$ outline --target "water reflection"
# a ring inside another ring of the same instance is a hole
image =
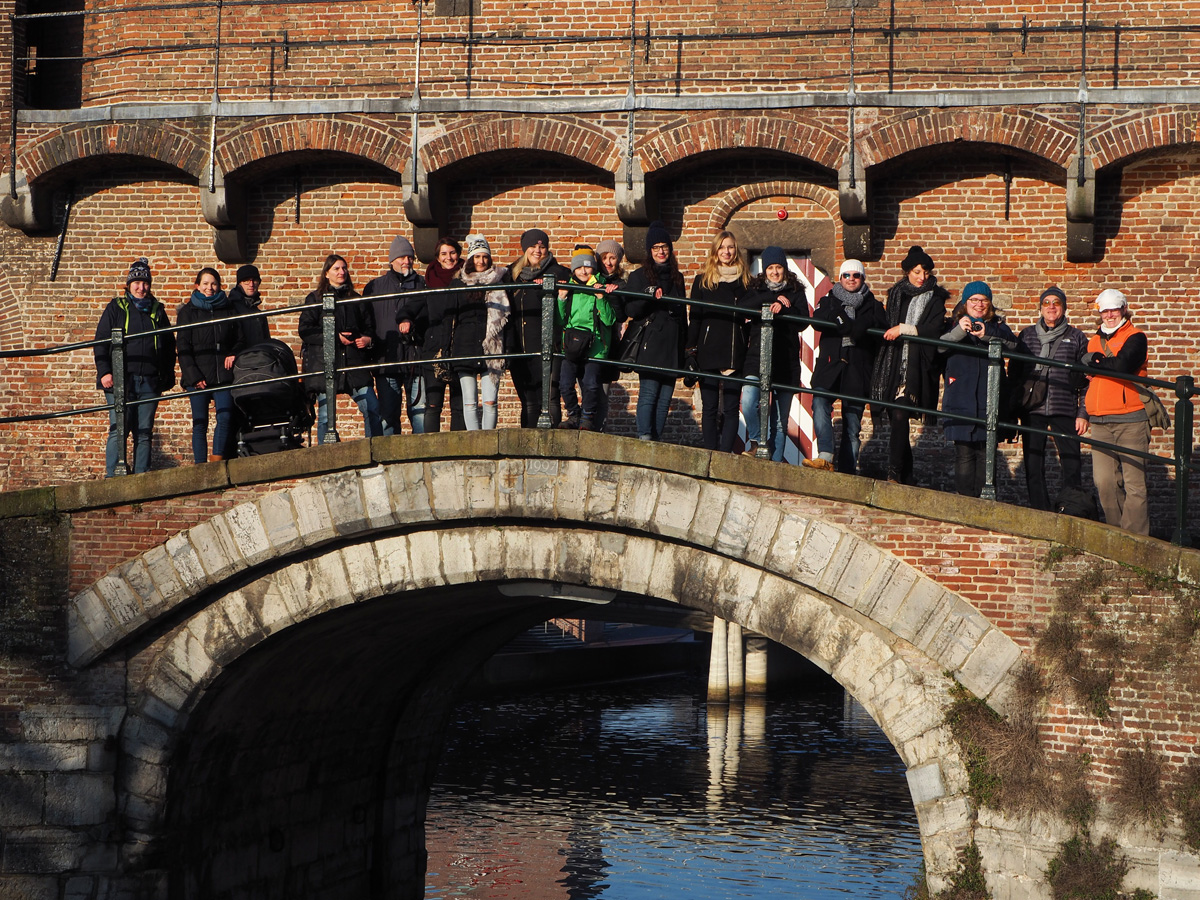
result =
[[[912,880],[921,856],[916,821],[899,758],[869,717],[839,693],[768,698],[747,706],[705,709],[703,681],[681,678],[492,701],[472,701],[459,708],[428,808],[427,837],[429,856],[426,897],[443,898],[765,898],[899,898]]]

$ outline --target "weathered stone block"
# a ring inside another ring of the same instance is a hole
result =
[[[461,518],[469,513],[465,487],[466,472],[464,462],[457,460],[429,463],[430,483],[430,493],[434,516],[439,519],[448,519]]]
[[[116,629],[123,633],[128,633],[147,619],[137,595],[119,572],[105,575],[95,583],[95,590],[111,613]]]
[[[410,585],[411,571],[409,560],[409,543],[407,537],[397,536],[382,539],[375,542],[375,555],[378,562],[378,575],[382,592],[386,594],[406,589]]]
[[[85,769],[87,762],[86,746],[78,743],[18,743],[0,743],[0,772],[72,771]]]
[[[336,533],[324,491],[315,482],[303,482],[289,489],[290,496],[301,541],[304,546],[314,546],[334,538]]]
[[[179,577],[183,592],[190,596],[208,586],[209,579],[197,553],[190,541],[188,533],[184,532],[168,538],[165,544],[165,548],[175,571]]]
[[[290,579],[285,571],[278,571],[262,577],[244,586],[238,593],[250,614],[261,623],[262,629],[267,636],[295,623],[287,602],[286,594],[291,590]]]
[[[375,556],[373,544],[357,544],[342,548],[340,552],[342,563],[348,577],[348,586],[354,600],[359,601],[380,596],[382,592],[379,573],[379,564]]]
[[[246,565],[256,565],[274,556],[274,549],[267,535],[265,526],[260,516],[258,504],[252,503],[243,503],[227,511],[223,515],[231,535]]]
[[[186,626],[212,662],[219,666],[227,664],[237,659],[245,650],[246,642],[230,623],[223,610],[224,602],[228,599],[222,597],[222,601],[197,611],[188,621]]]
[[[767,556],[771,549],[780,523],[784,516],[783,510],[771,503],[762,503],[756,515],[752,531],[742,558],[750,564],[761,566],[766,563]]]
[[[68,774],[49,774],[46,779],[46,795],[45,820],[48,825],[83,826],[100,824],[115,816],[115,798],[112,775],[83,773]]]
[[[369,529],[386,528],[396,523],[396,517],[393,512],[392,501],[388,486],[388,480],[383,465],[359,471],[359,481],[362,494],[364,511]]]
[[[524,490],[522,515],[531,518],[553,518],[556,513],[556,489],[561,478],[560,471],[564,464],[557,460],[530,458],[525,460],[525,468],[523,479]]]
[[[703,482],[700,488],[700,494],[694,519],[688,533],[688,539],[702,546],[713,546],[724,519],[725,510],[732,492],[728,487],[717,483]]]
[[[976,696],[986,700],[1020,658],[1020,649],[1006,634],[992,627],[984,634],[975,650],[955,675],[959,681]]]
[[[943,604],[948,608],[946,593],[937,583],[924,577],[915,581],[912,588],[903,599],[892,618],[886,622],[875,616],[877,621],[889,628],[896,634],[915,645],[917,635],[928,619],[938,611],[939,604]]]
[[[756,520],[763,504],[759,499],[740,492],[732,492],[727,502],[720,526],[715,536],[713,547],[716,551],[740,559],[745,555]]]
[[[657,472],[630,468],[620,470],[618,486],[618,498],[614,521],[623,526],[644,529],[652,519],[660,490],[661,474]]]
[[[324,494],[332,526],[338,535],[351,535],[365,530],[370,527],[360,488],[358,473],[355,470],[322,476],[318,481],[320,488]]]
[[[620,577],[620,589],[633,593],[647,594],[654,559],[656,542],[648,538],[638,537],[630,537],[626,543],[624,555],[616,574]]]
[[[42,824],[43,814],[46,775],[33,773],[0,773],[0,829],[6,832],[13,828]]]
[[[555,518],[581,521],[585,520],[591,467],[589,463],[578,460],[571,460],[560,463],[560,474],[555,483]]]
[[[615,521],[618,498],[620,471],[616,466],[600,464],[591,467],[586,511],[586,518],[590,521],[611,522]]]
[[[385,471],[389,486],[396,520],[401,523],[428,520],[431,516],[431,502],[424,464],[415,462],[388,465]]]
[[[914,805],[920,805],[940,800],[945,797],[946,791],[942,778],[940,766],[936,762],[921,765],[907,769],[905,775]]]
[[[125,712],[123,707],[80,705],[65,705],[59,706],[31,706],[21,711],[19,716],[24,737],[31,742],[76,741],[101,741],[117,733]]]
[[[662,473],[656,508],[649,526],[652,531],[672,538],[683,539],[688,537],[697,509],[700,493],[700,483],[693,479],[670,473]]]
[[[173,606],[185,598],[184,588],[166,546],[158,545],[145,552],[140,559],[153,586],[142,594],[144,607],[148,615],[153,616],[162,610]]]
[[[285,490],[268,493],[255,501],[259,510],[259,516],[268,539],[276,555],[280,555],[292,552],[303,545],[297,519],[297,514],[292,504],[292,493]]]
[[[845,533],[834,526],[819,520],[813,520],[807,530],[792,574],[803,583],[817,586],[820,582],[821,575],[833,559],[835,550]]]
[[[414,587],[430,587],[444,584],[445,580],[441,570],[440,545],[437,534],[433,532],[418,532],[409,536],[411,568],[411,576]]]
[[[53,874],[69,871],[77,868],[83,856],[86,837],[64,828],[42,827],[6,830],[1,859],[0,868],[5,873],[23,873],[32,875]],[[19,887],[23,882],[26,886],[41,882],[37,880],[18,879],[13,882]]]
[[[207,576],[210,584],[215,584],[245,567],[245,563],[224,518],[218,516],[196,525],[188,531],[188,537]]]
[[[473,547],[474,530],[445,530],[440,533],[442,569],[447,584],[475,583],[478,579]]]
[[[475,579],[479,581],[501,580],[505,574],[504,543],[501,528],[496,526],[484,526],[472,530],[470,538],[474,557]]]

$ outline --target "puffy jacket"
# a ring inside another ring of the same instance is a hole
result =
[[[663,288],[665,297],[657,300],[654,296],[660,286],[654,278],[653,265],[648,263],[630,275],[625,290],[641,296],[626,299],[625,311],[631,320],[647,320],[637,359],[638,364],[678,370],[682,368],[687,331],[687,319],[685,303],[669,300],[667,296],[683,297],[683,282]],[[654,377],[671,378],[676,376],[645,373]]]
[[[101,316],[94,336],[94,340],[111,341],[112,329],[121,328],[125,335],[125,376],[157,377],[159,391],[169,390],[175,383],[176,342],[173,333],[169,332],[130,339],[134,335],[170,327],[171,323],[162,304],[150,295],[151,304],[147,313],[139,310],[127,293],[110,301]],[[100,381],[104,375],[113,374],[110,342],[94,345],[94,358],[97,371],[96,387],[103,390]]]
[[[209,388],[232,383],[234,371],[225,368],[224,361],[226,357],[234,356],[246,346],[240,322],[232,319],[243,312],[231,301],[222,306],[204,310],[189,300],[179,308],[177,322],[178,326],[193,325],[178,332],[177,347],[183,387],[192,389],[202,380]]]
[[[793,272],[788,270],[784,289],[770,290],[763,275],[756,276],[745,293],[739,299],[739,305],[747,309],[762,311],[761,307],[774,301],[780,293],[787,295],[792,308],[775,315],[772,351],[771,379],[773,383],[796,387],[800,385],[801,377],[800,351],[801,347],[800,335],[809,325],[797,320],[796,316],[809,316],[806,291]],[[756,376],[760,373],[762,321],[758,316],[749,319],[747,330],[747,346],[743,369],[748,376]]]
[[[1088,363],[1093,367],[1145,377],[1148,345],[1146,334],[1136,328],[1127,320],[1112,336],[1106,336],[1107,345],[1114,355],[1110,357],[1105,354],[1100,331],[1091,336],[1088,347],[1091,357]],[[1139,392],[1133,383],[1114,377],[1099,375],[1092,377],[1086,396],[1086,408],[1090,417],[1115,415],[1136,417],[1146,413]]]
[[[1052,366],[1047,366],[1037,375],[1047,381],[1046,399],[1039,408],[1027,411],[1044,416],[1066,416],[1076,418],[1087,418],[1084,402],[1087,382],[1084,374]],[[1018,337],[1018,352],[1024,355],[1012,357],[1009,362],[1009,379],[1011,387],[1016,391],[1035,372],[1041,352],[1041,344],[1036,325],[1031,325],[1021,331]],[[1079,328],[1068,326],[1061,337],[1052,345],[1049,358],[1061,362],[1086,363],[1088,338]]]
[[[401,335],[397,327],[400,312],[411,298],[396,296],[405,292],[423,290],[427,287],[425,279],[415,271],[402,275],[389,268],[386,272],[368,282],[363,291],[363,297],[388,295],[382,299],[374,300],[371,304],[379,339],[379,351],[375,356],[385,362],[405,362],[418,358],[417,348],[408,335]],[[424,323],[418,323],[413,332],[419,334],[424,332]]]
[[[945,365],[945,387],[942,399],[942,412],[985,419],[987,407],[988,357],[979,354],[948,349]],[[956,319],[942,338],[948,342],[987,350],[990,338],[999,338],[1011,347],[1017,340],[1002,317],[996,316],[984,323],[984,338],[965,334]],[[943,419],[944,431],[947,440],[969,442],[986,440],[987,426],[952,419]]]

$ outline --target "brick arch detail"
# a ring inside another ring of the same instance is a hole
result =
[[[823,189],[808,182],[779,180],[743,185],[726,193],[710,212],[708,227],[711,231],[718,231],[726,227],[738,210],[751,202],[773,196],[786,196],[806,199],[817,203],[833,217],[837,214],[837,205],[836,196],[828,189]]]
[[[128,156],[157,161],[198,178],[203,174],[207,149],[195,136],[170,121],[152,123],[129,122],[71,125],[44,137],[21,150],[17,164],[32,184],[57,170],[83,160],[91,161],[108,156]]]
[[[239,128],[219,140],[217,146],[218,162],[224,172],[232,173],[250,164],[273,157],[304,151],[330,151],[357,157],[376,163],[397,173],[404,172],[409,148],[408,131],[382,126],[376,121],[353,117],[266,120],[249,128]]]
[[[1200,111],[1189,108],[1162,110],[1137,109],[1111,121],[1101,130],[1088,134],[1088,145],[1095,170],[1131,161],[1135,158],[1153,151],[1178,146],[1200,144]]]
[[[620,164],[620,152],[613,134],[588,123],[567,118],[550,119],[545,117],[523,116],[519,117],[499,117],[462,125],[432,138],[420,147],[421,158],[427,172],[435,172],[460,161],[482,154],[508,150],[531,150],[548,152],[571,158],[592,167],[613,173]]]
[[[637,150],[645,172],[657,171],[689,158],[713,151],[736,149],[777,151],[834,170],[840,166],[846,143],[845,136],[817,124],[786,119],[781,113],[750,115],[746,117],[718,116],[683,121],[677,125],[658,130],[638,145]]]
[[[12,350],[25,347],[22,309],[18,296],[12,285],[7,273],[0,269],[0,350]]]
[[[1035,111],[1015,109],[939,110],[924,110],[917,114],[884,119],[856,134],[857,148],[864,166],[870,167],[918,150],[964,142],[992,144],[1017,149],[1065,168],[1078,147],[1078,135],[1075,127]]]

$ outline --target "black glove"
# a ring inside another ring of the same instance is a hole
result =
[[[698,373],[698,364],[695,350],[690,350],[685,356],[684,367],[690,374],[684,376],[683,381],[685,387],[689,389],[694,388],[698,381],[698,376],[693,373]]]

